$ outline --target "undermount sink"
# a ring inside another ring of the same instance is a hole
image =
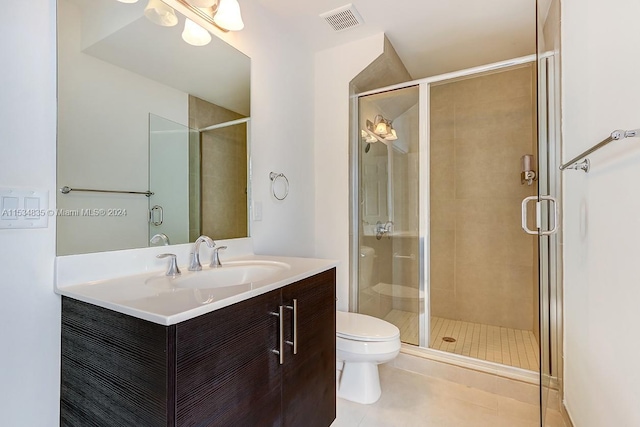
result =
[[[282,262],[272,261],[253,261],[233,261],[225,263],[223,266],[215,268],[203,268],[203,270],[194,272],[189,271],[180,276],[174,277],[154,277],[146,280],[147,285],[175,288],[198,289],[206,289],[224,287],[238,286],[269,279],[290,268],[288,264]]]

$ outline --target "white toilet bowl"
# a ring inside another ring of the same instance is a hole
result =
[[[342,371],[339,376],[338,391],[338,397],[359,403],[368,404],[376,402],[381,394],[381,390],[377,365],[391,361],[398,355],[400,348],[400,332],[398,328],[388,322],[374,317],[356,313],[338,312],[336,321],[337,343],[336,341],[338,369]]]

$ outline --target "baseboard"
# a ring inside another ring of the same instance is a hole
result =
[[[565,405],[564,402],[561,405],[560,412],[565,423],[566,427],[574,427],[574,423],[573,423],[571,418]]]

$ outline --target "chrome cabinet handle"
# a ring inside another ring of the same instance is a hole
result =
[[[297,354],[298,344],[298,331],[297,322],[298,300],[293,298],[293,306],[286,306],[287,309],[292,310],[293,314],[293,341],[286,341],[287,344],[293,346],[293,355]]]
[[[530,196],[522,200],[522,227],[525,232],[532,235],[537,235],[546,236],[551,235],[557,232],[559,225],[559,216],[557,200],[551,196]],[[541,228],[541,201],[545,200],[553,203],[554,220],[553,229],[542,231]],[[536,200],[536,223],[537,231],[530,230],[527,225],[527,212],[528,203],[533,200]]]
[[[528,234],[533,235],[537,235],[539,234],[537,230],[535,231],[529,229],[527,223],[528,203],[533,200],[536,201],[538,200],[538,196],[530,196],[523,199],[521,207],[522,217],[522,221],[521,225],[523,230]]]
[[[274,312],[269,313],[274,316],[279,317],[279,335],[278,342],[279,340],[279,345],[278,349],[272,349],[271,351],[279,356],[279,363],[280,365],[284,364],[284,318],[283,311],[284,307],[280,305],[278,313]]]

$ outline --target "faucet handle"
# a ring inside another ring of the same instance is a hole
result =
[[[210,267],[215,268],[222,266],[219,256],[219,251],[227,249],[227,246],[222,246],[214,248],[212,258],[210,265]]]
[[[165,253],[163,254],[157,255],[157,258],[161,259],[166,258],[170,258],[169,263],[168,269],[166,273],[166,277],[167,276],[175,277],[181,274],[181,272],[177,264],[177,256],[174,254],[169,253]]]

